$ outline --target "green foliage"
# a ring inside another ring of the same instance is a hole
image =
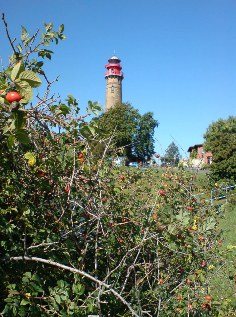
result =
[[[197,151],[194,147],[191,152],[190,157],[192,159],[196,159],[197,157]]]
[[[133,108],[130,104],[120,104],[113,107],[103,114],[98,118],[98,125],[107,141],[108,138],[111,138],[111,142],[115,150],[116,149],[120,149],[122,154],[126,156],[128,160],[140,160],[144,161],[150,159],[154,152],[154,141],[153,137],[154,133],[154,130],[158,125],[157,121],[153,118],[153,114],[149,112],[144,114],[143,116],[139,114],[138,110]]]
[[[154,132],[156,127],[158,127],[158,123],[156,119],[155,121],[154,116],[152,112],[148,112],[141,116],[139,121],[137,133],[136,132],[134,143],[134,148],[135,156],[139,159],[137,160],[145,161],[150,160],[150,159],[154,153]]]
[[[162,163],[165,164],[170,163],[172,165],[178,165],[180,159],[180,155],[178,147],[173,141],[168,147],[166,150],[165,154],[161,159]]]
[[[208,128],[204,136],[205,140],[204,146],[207,151],[211,151],[213,155],[213,162],[210,167],[211,168],[212,176],[216,180],[222,179],[223,180],[230,180],[234,182],[236,181],[236,117],[230,116],[227,120],[220,119],[216,122],[213,122]]]

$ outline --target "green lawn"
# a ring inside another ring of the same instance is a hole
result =
[[[213,294],[220,299],[230,299],[232,306],[235,306],[236,310],[236,299],[235,295],[236,291],[236,204],[234,199],[234,202],[222,206],[223,212],[223,216],[220,220],[220,227],[222,231],[222,235],[223,241],[221,249],[222,249],[222,259],[221,263],[218,268],[219,270],[212,280],[210,286]]]

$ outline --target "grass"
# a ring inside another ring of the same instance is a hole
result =
[[[234,202],[226,204],[222,206],[223,210],[223,218],[220,219],[219,224],[222,234],[223,241],[222,246],[222,263],[218,270],[222,265],[222,268],[218,272],[216,276],[212,279],[210,287],[214,295],[221,299],[229,298],[232,304],[236,309],[236,300],[235,296],[236,290],[236,205],[235,200]]]

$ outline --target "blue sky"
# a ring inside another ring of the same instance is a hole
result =
[[[117,1],[99,0],[42,0],[38,1],[20,0],[8,0],[1,3],[0,11],[5,13],[10,33],[14,36],[20,35],[20,26],[24,25],[30,33],[43,26],[43,22],[53,22],[56,28],[63,22],[67,39],[54,48],[53,60],[47,63],[45,69],[51,80],[60,74],[59,82],[54,86],[54,90],[59,92],[64,99],[70,93],[80,100],[81,110],[85,109],[88,100],[97,101],[105,107],[105,91],[104,66],[114,53],[121,59],[124,73],[123,88],[123,102],[129,102],[142,113],[151,111],[160,124],[155,134],[156,152],[163,154],[168,145],[173,141],[180,147],[183,157],[187,156],[187,150],[189,146],[203,142],[203,135],[210,123],[221,118],[227,119],[229,115],[236,115],[236,0],[121,0]],[[0,55],[3,65],[7,65],[7,57],[10,53],[10,48],[7,44],[3,23],[0,23]]]

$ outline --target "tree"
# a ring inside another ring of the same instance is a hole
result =
[[[212,173],[212,177],[216,180],[222,179],[225,180],[230,180],[234,182],[236,181],[236,117],[231,116],[227,119],[220,119],[217,121],[210,124],[204,136],[205,141],[204,143],[204,147],[206,151],[211,151],[213,156],[213,162],[210,167]]]
[[[132,156],[132,152],[133,138],[137,131],[137,127],[139,120],[140,116],[138,110],[134,109],[130,104],[118,104],[114,107],[113,107],[106,112],[102,114],[99,118],[95,119],[102,134],[107,142],[107,138],[111,138],[111,142],[114,149],[120,149],[126,157],[130,160]]]
[[[143,115],[140,118],[136,135],[135,134],[134,145],[134,150],[135,156],[139,159],[137,160],[145,161],[150,160],[151,157],[154,153],[154,132],[156,127],[158,127],[158,121],[154,119],[153,114],[154,113],[148,112]]]
[[[153,140],[154,129],[158,126],[158,122],[153,118],[153,113],[149,112],[143,115],[144,116],[140,115],[138,110],[133,108],[130,104],[119,104],[113,107],[103,114],[97,119],[98,125],[101,130],[106,137],[111,137],[115,149],[122,149],[124,150],[123,154],[130,160],[142,160],[149,159],[154,152],[154,138]]]
[[[164,164],[171,163],[173,165],[177,165],[180,159],[180,155],[178,147],[173,141],[167,148],[165,154],[161,159],[162,163]]]

